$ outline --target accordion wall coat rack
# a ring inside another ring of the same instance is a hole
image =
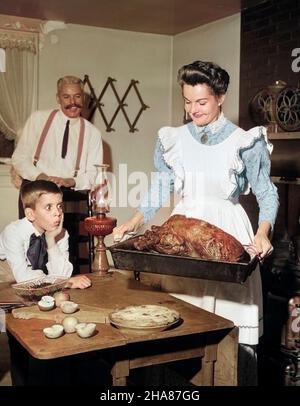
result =
[[[144,103],[138,88],[139,81],[132,79],[129,84],[123,96],[120,97],[115,86],[116,80],[110,77],[108,77],[106,82],[98,97],[97,96],[88,75],[85,75],[83,81],[89,92],[88,95],[88,99],[86,102],[86,107],[85,118],[91,120],[97,108],[105,124],[107,132],[116,131],[112,126],[121,111],[129,127],[129,132],[133,132],[138,131],[136,125],[143,111],[150,107]],[[106,92],[110,87],[116,99],[118,104],[116,109],[111,118],[109,120],[106,115],[103,108],[104,106],[103,99]],[[127,113],[126,108],[127,105],[126,100],[130,92],[135,92],[140,105],[140,107],[133,121],[131,121]]]

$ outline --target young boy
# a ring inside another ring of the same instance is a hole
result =
[[[11,223],[0,233],[0,260],[6,260],[6,269],[10,268],[13,278],[18,282],[22,282],[48,274],[53,274],[69,278],[67,287],[84,289],[92,285],[88,276],[82,275],[71,277],[73,266],[69,261],[68,242],[68,233],[62,228],[63,220],[63,208],[62,193],[60,189],[55,183],[45,180],[36,180],[23,185],[21,189],[21,198],[26,217]],[[29,355],[25,349],[19,344],[15,338],[8,333],[11,361],[11,373],[13,385],[41,384],[66,382],[70,384],[73,359],[52,360],[48,363],[35,359]]]
[[[62,228],[63,220],[63,210],[62,193],[59,187],[53,182],[44,180],[36,180],[23,185],[21,192],[21,197],[26,217],[11,223],[4,229],[0,235],[0,260],[6,259],[14,278],[17,282],[21,282],[36,278],[47,274],[51,275],[53,274],[65,277],[70,277],[68,287],[84,289],[92,285],[90,280],[86,275],[71,276],[73,270],[73,266],[69,261],[68,240],[69,234]]]

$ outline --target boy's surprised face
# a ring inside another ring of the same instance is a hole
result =
[[[58,228],[62,219],[63,213],[63,207],[62,196],[59,194],[48,193],[44,193],[39,198],[34,209],[27,208],[25,211],[26,216],[33,224],[36,229],[41,233],[48,231],[52,231]]]

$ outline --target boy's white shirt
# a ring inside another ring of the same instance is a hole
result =
[[[14,277],[17,282],[21,282],[36,278],[45,275],[42,270],[32,270],[31,265],[26,255],[29,247],[30,238],[33,233],[40,235],[31,222],[26,218],[8,224],[0,235],[0,260],[7,260]],[[65,277],[70,277],[73,270],[73,265],[69,262],[68,239],[69,235],[65,229],[65,234],[63,238],[57,242],[54,246],[47,250],[48,254],[48,263],[46,264],[49,275],[59,275]]]

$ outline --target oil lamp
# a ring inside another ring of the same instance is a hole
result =
[[[117,222],[115,218],[105,215],[110,211],[111,191],[107,176],[107,170],[109,165],[104,164],[95,166],[97,169],[97,174],[94,183],[90,192],[90,201],[94,215],[91,217],[87,217],[84,222],[87,232],[96,237],[98,241],[94,253],[94,260],[92,266],[92,271],[94,272],[98,271],[100,276],[107,276],[108,274],[109,266],[106,253],[106,247],[104,241],[105,236],[111,234]]]

